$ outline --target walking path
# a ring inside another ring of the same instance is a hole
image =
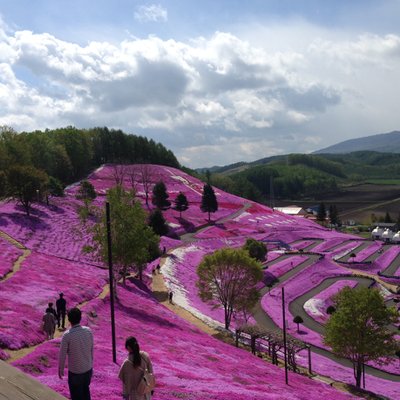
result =
[[[31,251],[24,246],[6,233],[4,231],[0,231],[0,236],[6,240],[19,249],[21,249],[23,252],[14,263],[12,271],[9,272],[3,276],[0,280],[0,282],[3,282],[9,279],[18,271],[19,271],[22,263],[31,253]]]

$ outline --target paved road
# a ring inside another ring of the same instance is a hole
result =
[[[256,306],[254,310],[254,318],[260,326],[266,329],[274,331],[282,331],[269,316],[264,311],[261,306],[261,300]],[[352,363],[348,359],[336,356],[328,350],[312,345],[310,345],[312,352],[328,358],[346,367],[351,368],[353,367]],[[400,375],[394,374],[377,369],[370,366],[366,366],[366,373],[389,381],[400,382]],[[343,279],[353,279],[358,281],[363,285],[367,285],[373,281],[366,278],[351,277],[345,276],[347,277],[342,277],[326,278],[332,281]],[[315,262],[315,258],[312,260],[308,260],[295,268],[302,267],[297,270],[298,272]],[[285,273],[280,279],[280,285],[295,274],[289,275],[289,278]],[[268,288],[263,288],[261,291],[261,298],[268,293]],[[318,286],[316,288],[315,294],[322,290],[321,287],[326,280]],[[298,299],[297,307],[301,302],[301,309],[304,302]],[[307,293],[309,296],[315,289],[315,288]],[[295,316],[299,311],[296,307]],[[329,280],[326,284],[328,288],[329,284]],[[289,304],[289,309],[293,305]],[[314,321],[315,324],[319,325],[319,324]]]

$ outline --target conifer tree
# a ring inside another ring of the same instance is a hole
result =
[[[161,181],[157,182],[153,188],[152,204],[156,206],[158,209],[162,210],[166,210],[170,208],[171,202],[168,200],[169,196],[167,192],[166,185]]]
[[[168,226],[164,217],[161,210],[159,209],[155,209],[150,215],[148,225],[153,229],[154,233],[160,236],[163,236],[167,234],[169,230]]]
[[[179,211],[180,215],[180,219],[182,216],[182,212],[187,210],[189,208],[189,204],[187,199],[185,195],[181,192],[180,192],[177,196],[174,202],[175,203],[174,210]]]
[[[215,213],[218,209],[218,204],[215,193],[211,185],[207,184],[205,184],[203,188],[203,192],[202,196],[201,205],[200,207],[203,212],[207,212],[208,214],[208,221],[210,221],[210,213]]]

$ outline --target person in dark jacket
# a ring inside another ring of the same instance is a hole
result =
[[[59,298],[56,302],[57,316],[57,325],[59,329],[60,327],[60,322],[61,324],[62,329],[65,329],[66,306],[66,301],[63,296],[64,296],[63,293],[61,293],[59,294]]]

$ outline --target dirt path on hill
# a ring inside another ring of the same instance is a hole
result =
[[[212,328],[208,325],[185,309],[174,303],[171,304],[168,299],[168,290],[165,284],[162,272],[153,275],[152,286],[153,295],[159,302],[179,316],[191,323],[207,334],[214,336],[219,336],[221,333],[217,330]],[[165,262],[166,258],[165,257],[160,260],[161,267]]]
[[[16,240],[9,235],[3,231],[0,231],[0,236],[19,249],[21,249],[23,252],[13,264],[13,266],[12,270],[3,276],[0,280],[0,282],[3,282],[9,279],[18,271],[19,271],[22,263],[31,253],[31,250],[28,249]]]
[[[5,349],[6,352],[10,355],[10,359],[4,360],[8,363],[11,363],[24,357],[28,355],[34,351],[38,347],[45,343],[45,341],[35,345],[15,350]],[[78,308],[81,308],[88,304],[91,301],[98,299],[104,299],[109,293],[109,285],[107,282],[103,287],[101,292],[95,297],[89,300],[85,300],[77,305]],[[54,339],[61,338],[66,329],[56,328],[54,336]]]

